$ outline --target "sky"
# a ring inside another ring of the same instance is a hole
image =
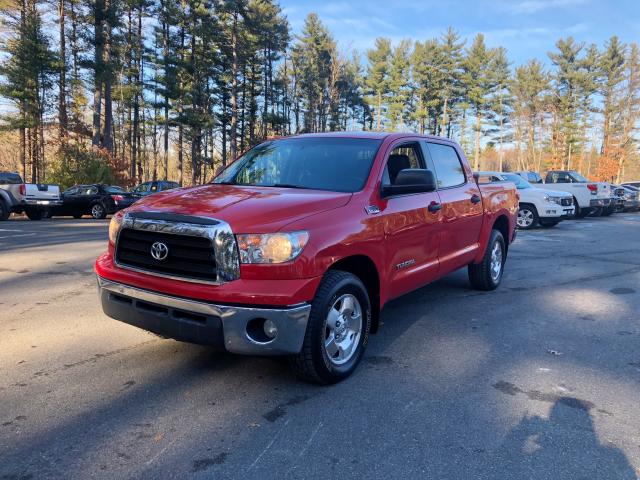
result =
[[[332,33],[342,50],[356,49],[363,52],[372,46],[376,37],[382,36],[390,38],[395,42],[405,38],[422,41],[439,36],[449,26],[453,26],[469,42],[479,32],[484,33],[487,44],[491,47],[504,46],[508,51],[509,58],[516,66],[534,57],[549,65],[547,53],[554,50],[555,42],[560,38],[572,36],[577,40],[602,46],[611,35],[617,35],[625,44],[634,41],[640,44],[640,0],[442,0],[438,1],[426,0],[328,0],[323,2],[307,0],[280,0],[281,5],[291,24],[294,34],[300,33],[307,13],[316,12]]]

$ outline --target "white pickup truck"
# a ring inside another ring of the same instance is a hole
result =
[[[20,213],[24,212],[30,220],[40,220],[50,207],[63,204],[60,197],[60,190],[58,185],[42,184],[34,184],[24,183],[22,178],[18,173],[10,172],[0,172],[0,220],[7,220],[11,213]]]
[[[548,190],[562,191],[570,193],[574,197],[575,217],[584,217],[590,213],[595,213],[599,210],[601,211],[609,206],[611,201],[611,188],[609,183],[605,182],[591,182],[575,170],[552,170],[547,173],[543,187],[541,184],[541,178],[537,173],[524,171],[522,172],[515,172],[526,180]]]
[[[573,199],[571,193],[534,187],[517,174],[504,172],[480,172],[478,176],[480,181],[497,182],[509,181],[515,184],[519,195],[519,208],[517,220],[518,228],[525,230],[534,228],[539,225],[543,227],[552,227],[558,224],[563,219],[573,217],[575,210],[573,204]]]

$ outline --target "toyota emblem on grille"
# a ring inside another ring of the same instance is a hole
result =
[[[159,242],[154,242],[151,247],[151,255],[155,260],[162,261],[166,259],[168,255],[169,251],[168,247],[165,243]]]

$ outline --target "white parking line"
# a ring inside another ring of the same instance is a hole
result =
[[[19,232],[22,230],[12,229],[0,229],[0,232]]]
[[[4,236],[0,236],[0,239],[7,238],[14,238],[18,237],[31,236],[36,235],[36,233],[27,233],[25,234],[10,235]]]

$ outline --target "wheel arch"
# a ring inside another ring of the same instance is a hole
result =
[[[505,243],[505,249],[508,251],[511,239],[509,234],[510,230],[510,225],[509,218],[504,214],[500,214],[495,220],[492,226],[492,230],[498,230],[502,235],[504,239]]]
[[[340,259],[330,265],[329,270],[339,270],[348,272],[354,275],[360,279],[367,290],[372,308],[372,318],[371,333],[376,333],[379,327],[381,307],[380,306],[380,276],[375,263],[369,256],[360,254],[354,254]]]

